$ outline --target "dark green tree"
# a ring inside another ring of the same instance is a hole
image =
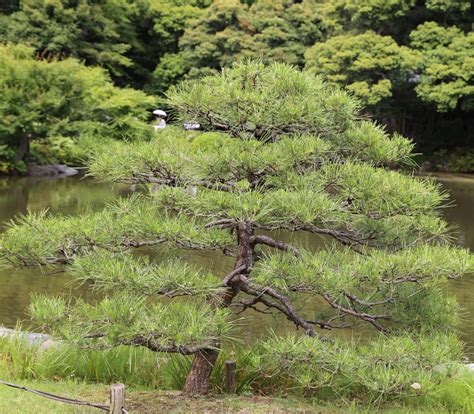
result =
[[[84,60],[86,64],[103,66],[109,70],[113,76],[119,77],[123,76],[125,70],[134,64],[126,54],[135,43],[136,38],[131,21],[135,6],[126,0],[55,0],[51,1],[41,0],[21,0],[20,9],[4,20],[5,26],[0,29],[4,41],[16,43],[25,43],[34,48],[40,56],[47,57],[63,58],[72,56]]]
[[[105,293],[91,304],[78,299],[37,297],[29,308],[35,321],[58,337],[86,347],[142,346],[154,351],[195,356],[184,390],[190,393],[206,393],[216,359],[233,326],[232,310],[252,309],[282,314],[308,337],[297,348],[307,356],[306,368],[318,366],[322,354],[345,355],[342,349],[352,349],[349,343],[331,349],[331,339],[323,332],[364,324],[383,334],[381,342],[412,333],[420,343],[447,347],[439,356],[449,361],[459,348],[456,338],[440,339],[455,328],[458,310],[455,299],[444,292],[446,281],[473,270],[473,258],[466,250],[450,246],[449,227],[439,211],[448,198],[433,181],[392,170],[396,165],[410,162],[412,143],[399,135],[389,137],[379,125],[359,119],[357,101],[311,74],[283,64],[244,63],[196,82],[187,82],[171,89],[167,98],[176,119],[200,122],[205,133],[189,133],[177,128],[167,128],[152,141],[113,145],[97,156],[90,166],[92,175],[112,181],[154,185],[150,193],[119,200],[102,211],[75,217],[54,217],[45,213],[22,216],[2,235],[0,252],[4,266],[69,266],[77,277]],[[156,261],[131,253],[131,249],[157,247],[198,250],[208,249],[234,257],[234,267],[226,274],[210,274],[187,264],[185,259]],[[280,231],[305,232],[320,235],[325,242],[320,250],[312,251],[279,238]],[[433,360],[424,344],[415,354],[421,370],[433,370]],[[311,298],[311,309],[300,310],[296,298],[303,296]],[[273,349],[283,359],[282,343],[291,343],[278,338]],[[397,389],[408,380],[397,378]],[[387,375],[387,366],[378,366]]]
[[[168,53],[164,55],[154,72],[154,91],[162,92],[185,77],[195,78],[230,65],[237,59],[246,58],[260,58],[267,62],[278,61],[303,66],[304,62],[304,53],[307,47],[326,37],[338,27],[337,21],[333,20],[328,10],[333,10],[329,5],[311,0],[296,2],[261,0],[254,2],[249,6],[237,0],[219,0],[213,2],[200,16],[192,22],[179,40],[179,50],[175,53]]]
[[[474,31],[466,34],[456,27],[443,27],[433,22],[428,22],[421,25],[415,30],[410,33],[411,45],[417,52],[421,62],[419,74],[420,80],[415,89],[417,94],[423,101],[436,104],[437,111],[444,112],[455,109],[459,106],[462,110],[468,112],[474,110]]]
[[[3,0],[1,4],[0,5],[0,14],[4,13],[5,14],[9,14],[13,12],[18,10],[19,6],[19,0]]]
[[[393,95],[393,89],[400,89],[408,86],[411,77],[419,65],[419,56],[406,47],[400,46],[389,36],[382,36],[368,30],[365,34],[355,35],[345,35],[335,36],[323,43],[317,43],[306,51],[306,67],[312,70],[315,74],[322,75],[330,82],[337,85],[344,85],[346,89],[359,98],[364,105],[368,105],[373,110],[377,110],[382,100],[388,101]],[[397,104],[392,101],[392,106]]]

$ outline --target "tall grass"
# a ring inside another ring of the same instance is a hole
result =
[[[71,381],[102,383],[122,382],[135,389],[143,389],[178,390],[182,388],[191,365],[192,358],[175,355],[168,356],[154,353],[143,348],[120,347],[109,350],[79,350],[66,345],[62,345],[43,351],[29,344],[21,337],[0,338],[0,379],[16,382],[36,380],[47,381]],[[426,410],[429,406],[436,412],[474,413],[474,374],[466,370],[462,375],[443,381],[428,395],[410,396],[391,403],[403,410]],[[286,395],[293,395],[291,387],[287,388],[285,384],[274,384],[275,378],[271,377],[267,378],[262,377],[262,372],[255,368],[253,360],[261,351],[258,345],[253,348],[222,352],[219,357],[212,378],[212,391],[219,393],[224,392],[224,361],[231,358],[237,362],[237,393],[255,393],[271,395],[281,394],[284,388]],[[324,399],[333,404],[349,406],[355,401],[335,399],[323,392],[316,395],[319,400]],[[374,404],[364,399],[362,394],[357,400],[357,404],[363,404],[366,409]],[[386,402],[379,402],[372,409],[377,409]]]
[[[81,350],[64,344],[42,351],[36,346],[32,346],[20,336],[8,338],[0,338],[0,379],[55,380],[76,380],[99,383],[123,382],[130,386],[151,389],[181,390],[191,366],[192,358],[179,355],[163,355],[152,352],[147,349],[121,346],[113,349],[105,350]],[[212,386],[215,392],[223,392],[224,374],[224,360],[231,358],[236,358],[239,369],[237,373],[238,383],[238,392],[250,391],[256,373],[252,370],[243,369],[248,366],[252,349],[245,351],[241,350],[231,355],[225,352],[220,353],[212,378]]]

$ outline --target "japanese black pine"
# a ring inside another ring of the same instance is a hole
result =
[[[0,240],[3,264],[17,266],[67,266],[81,280],[102,292],[96,301],[36,296],[29,309],[34,320],[53,334],[81,346],[104,348],[124,345],[145,347],[155,351],[195,356],[184,388],[187,393],[206,393],[218,353],[228,340],[237,336],[240,330],[234,328],[235,313],[248,310],[283,314],[304,336],[305,349],[327,347],[334,329],[358,329],[362,324],[388,338],[409,332],[418,335],[449,332],[455,329],[458,309],[455,300],[444,292],[446,281],[473,270],[473,260],[467,251],[451,245],[450,227],[441,214],[448,197],[433,180],[404,173],[400,167],[412,164],[412,142],[398,135],[389,136],[381,126],[359,116],[359,104],[352,97],[311,74],[283,64],[263,65],[249,61],[200,80],[183,83],[169,91],[168,102],[175,123],[199,122],[202,131],[187,131],[171,126],[159,132],[151,142],[117,143],[93,159],[89,174],[104,180],[141,185],[146,189],[106,207],[103,211],[71,217],[32,213],[13,222]],[[227,274],[213,274],[195,267],[174,252],[181,249],[213,251],[217,261],[221,255],[233,256],[234,266]],[[320,235],[323,243],[317,248],[299,246],[290,235],[298,231]],[[311,306],[298,307],[298,298],[304,296]],[[150,259],[150,248],[161,252]]]

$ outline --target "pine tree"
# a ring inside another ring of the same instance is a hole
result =
[[[200,122],[202,132],[187,132],[172,126],[157,134],[152,142],[117,143],[95,157],[90,166],[91,174],[104,180],[147,185],[151,190],[122,199],[100,211],[72,218],[31,213],[12,223],[1,239],[1,255],[5,266],[68,266],[78,278],[104,293],[95,302],[42,296],[35,298],[29,309],[34,320],[53,334],[81,346],[105,348],[119,345],[140,346],[158,352],[195,355],[185,386],[186,393],[207,393],[211,373],[222,344],[235,334],[233,312],[247,310],[281,313],[308,337],[303,346],[319,347],[331,341],[330,330],[367,324],[384,335],[444,333],[455,329],[457,310],[456,301],[442,289],[448,278],[456,278],[473,269],[473,260],[467,251],[450,245],[450,230],[440,211],[448,198],[431,179],[415,177],[394,167],[411,164],[412,143],[399,135],[389,137],[383,128],[358,116],[358,103],[346,93],[288,65],[245,62],[198,81],[189,81],[171,89],[167,98],[174,120]],[[166,258],[168,249],[210,250],[234,257],[234,267],[227,275],[209,274],[179,259],[151,260],[141,251],[158,247]],[[281,240],[281,231],[320,234],[325,247],[315,250]],[[303,295],[312,298],[312,311],[299,309],[295,300]]]

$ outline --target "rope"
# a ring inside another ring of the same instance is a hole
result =
[[[2,384],[12,388],[18,389],[38,395],[49,399],[68,404],[76,405],[87,406],[99,409],[105,411],[109,411],[109,406],[91,403],[84,401],[59,396],[46,392],[33,389],[23,386],[7,382],[0,380],[0,384]],[[122,413],[127,414],[126,410],[122,408]]]

